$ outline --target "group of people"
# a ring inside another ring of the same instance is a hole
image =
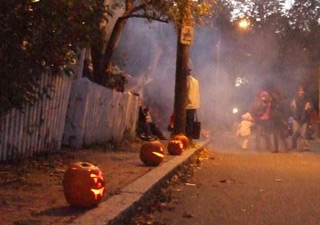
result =
[[[309,131],[311,115],[313,109],[311,101],[308,100],[305,95],[305,89],[300,85],[297,90],[297,95],[287,104],[280,92],[275,90],[270,93],[266,91],[261,91],[256,98],[250,110],[241,116],[241,121],[238,126],[237,131],[237,135],[240,141],[241,148],[245,150],[248,148],[250,138],[253,128],[255,132],[255,148],[259,150],[261,147],[261,140],[264,139],[266,150],[270,150],[272,152],[279,152],[279,142],[282,142],[285,151],[297,149],[301,151],[309,151]],[[287,142],[289,122],[289,118],[292,118],[292,142],[290,147]],[[273,142],[271,141],[271,137],[273,137]]]
[[[186,89],[187,93],[186,100],[186,123],[185,132],[190,141],[194,138],[198,138],[196,134],[200,132],[200,126],[195,126],[195,122],[198,122],[197,115],[197,109],[200,108],[200,90],[199,81],[194,77],[191,74],[192,69],[188,68],[188,73],[186,78],[187,84]],[[148,107],[143,107],[141,101],[140,103],[139,112],[138,127],[137,131],[140,138],[150,141],[157,139],[163,140],[167,139],[159,128],[155,121],[152,120],[150,110]],[[172,132],[174,128],[175,117],[173,112],[170,118],[168,127],[168,131]]]

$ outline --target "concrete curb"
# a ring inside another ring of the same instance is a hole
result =
[[[143,204],[151,194],[160,189],[162,185],[171,177],[178,168],[186,163],[194,157],[209,141],[209,140],[199,142],[197,147],[189,149],[180,156],[175,157],[155,168],[143,176],[139,178],[121,190],[119,194],[111,197],[111,198],[99,204],[98,207],[88,211],[74,220],[71,224],[74,225],[107,225],[122,224],[132,216],[137,208]]]

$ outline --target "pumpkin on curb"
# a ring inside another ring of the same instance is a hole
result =
[[[183,145],[183,147],[184,149],[188,147],[189,143],[189,141],[188,137],[187,137],[183,134],[177,134],[179,135],[175,135],[172,139],[174,140],[178,140],[182,141]]]
[[[184,149],[183,148],[183,144],[181,140],[170,140],[170,142],[168,144],[167,148],[170,155],[181,155]]]
[[[98,205],[102,198],[105,192],[105,184],[103,176],[101,170],[96,166],[88,162],[78,162],[71,165],[64,174],[63,183],[64,194],[67,201],[70,205],[75,207],[82,208],[91,208]]]
[[[148,166],[157,166],[163,161],[164,157],[164,149],[162,144],[158,141],[153,141],[151,142],[147,142],[142,145],[140,149],[140,158],[143,163]]]

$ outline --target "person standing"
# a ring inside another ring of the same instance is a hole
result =
[[[287,114],[285,108],[282,95],[281,94],[278,90],[274,90],[271,95],[272,100],[271,101],[271,109],[270,113],[271,127],[271,131],[273,135],[274,147],[273,152],[275,153],[279,151],[279,140],[281,141],[286,152],[288,149],[288,144],[286,139],[286,135],[285,133],[288,126],[288,117],[285,115]]]
[[[305,91],[303,87],[299,86],[298,88],[296,97],[291,101],[291,106],[293,117],[293,125],[292,130],[293,128],[292,144],[291,149],[297,149],[301,151],[308,151],[309,149],[309,141],[306,137],[306,133],[308,125],[310,122],[311,113],[312,109],[312,105],[311,102],[306,99],[305,95]],[[298,146],[298,141],[300,139],[300,143]]]
[[[253,119],[250,113],[248,112],[241,116],[241,120],[242,119],[238,126],[237,132],[236,134],[239,139],[239,140],[241,147],[242,150],[247,150],[249,143],[250,136],[251,132],[251,128],[253,125]]]
[[[186,113],[186,136],[191,139],[192,139],[193,131],[193,122],[195,121],[196,111],[200,106],[200,89],[198,80],[192,76],[190,72],[193,70],[189,69],[189,73],[187,77],[187,94]]]
[[[271,134],[270,113],[271,105],[271,98],[268,92],[266,91],[261,91],[257,97],[253,105],[251,110],[255,123],[256,127],[255,128],[256,136],[255,140],[256,144],[256,148],[258,151],[261,147],[261,139],[264,139],[266,144],[266,150],[271,150],[271,142],[270,138]]]

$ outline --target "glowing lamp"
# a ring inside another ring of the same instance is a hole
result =
[[[147,142],[142,145],[140,149],[140,158],[143,163],[148,166],[157,166],[163,161],[164,157],[164,149],[162,144],[158,141],[153,141],[151,142]]]
[[[183,148],[183,144],[181,140],[172,140],[168,143],[168,147],[167,148],[170,155],[181,155],[184,149]]]
[[[250,21],[247,19],[244,18],[240,20],[238,24],[240,28],[245,29],[247,29],[250,25]]]
[[[104,195],[106,189],[104,179],[101,170],[96,166],[88,162],[78,162],[73,164],[69,167],[65,173],[63,181],[63,185],[64,193],[66,199],[68,203],[72,206],[80,208],[91,208],[98,205]]]
[[[232,110],[233,114],[237,114],[238,112],[238,108],[234,107],[236,108],[232,108],[234,109]]]

